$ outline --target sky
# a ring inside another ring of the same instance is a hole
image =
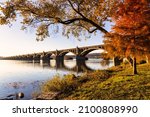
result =
[[[19,21],[16,22],[10,27],[6,25],[0,25],[0,56],[9,56],[27,54],[39,52],[56,50],[62,49],[75,48],[76,46],[80,47],[84,46],[88,46],[102,44],[102,42],[103,38],[101,33],[99,31],[96,36],[92,36],[90,39],[86,40],[84,39],[80,41],[72,37],[68,39],[68,38],[61,35],[61,33],[52,35],[44,40],[45,41],[36,41],[36,35],[34,30],[29,28],[28,31],[23,31],[19,29],[21,29],[21,25]],[[106,27],[107,30],[111,29],[110,28],[110,24],[107,24]]]
[[[34,31],[24,31],[20,30],[21,25],[20,25],[17,23],[14,24],[14,25],[10,27],[5,25],[6,26],[0,26],[0,56],[8,56],[26,54],[40,52],[47,51],[63,49],[74,48],[77,46],[80,47],[84,46],[88,46],[102,44],[102,42],[103,38],[101,34],[97,34],[96,36],[92,36],[91,38],[86,40],[84,39],[80,41],[79,41],[75,38],[69,38],[65,37],[60,34],[55,34],[50,37],[47,38],[42,41],[36,41],[36,36]]]

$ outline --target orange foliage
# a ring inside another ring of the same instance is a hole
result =
[[[112,32],[111,30],[110,34],[106,35],[106,38],[104,42],[106,46],[106,49],[110,55],[117,56],[115,55],[123,56],[127,56],[138,57],[144,55],[150,54],[150,1],[148,0],[123,0],[125,1],[119,0],[118,5],[117,9],[116,7],[116,12],[114,13],[112,18],[114,22],[115,25],[112,28]]]

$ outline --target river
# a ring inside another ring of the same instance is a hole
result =
[[[101,63],[102,59],[90,59],[88,60],[80,63],[76,63],[76,60],[64,60],[64,62],[62,63],[57,64],[55,61],[56,60],[50,60],[50,62],[37,61],[18,61],[12,60],[14,61],[8,60],[0,60],[0,99],[4,99],[5,98],[9,95],[11,94],[15,94],[19,92],[23,92],[25,95],[23,99],[27,100],[28,99],[32,99],[33,94],[40,89],[41,84],[50,79],[54,76],[58,74],[60,75],[64,75],[70,73],[72,73],[78,75],[86,71],[91,71],[99,69],[107,69],[107,68],[112,66],[112,62],[111,61],[107,62],[102,62]]]

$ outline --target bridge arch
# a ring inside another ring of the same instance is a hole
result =
[[[33,60],[40,60],[41,56],[40,54],[36,54],[36,52],[33,56]]]
[[[51,54],[50,52],[50,59],[55,59],[56,57],[56,53],[52,52]]]
[[[63,58],[66,54],[71,53],[75,55],[77,54],[75,52],[70,50],[65,50],[67,51],[63,51],[59,53],[59,56],[63,56]]]
[[[82,52],[81,52],[80,56],[86,57],[85,56],[87,55],[91,52],[97,50],[105,50],[101,48],[90,48],[88,49],[87,49]]]
[[[47,53],[43,52],[41,55],[41,60],[43,60],[46,61],[44,60],[49,61],[52,54],[51,53]]]

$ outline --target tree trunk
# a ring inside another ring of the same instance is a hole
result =
[[[137,58],[133,57],[133,75],[136,75],[137,74],[137,70],[136,59]]]
[[[129,56],[128,55],[127,59],[130,65],[133,67],[133,59]]]
[[[146,63],[149,63],[149,58],[146,54]]]

